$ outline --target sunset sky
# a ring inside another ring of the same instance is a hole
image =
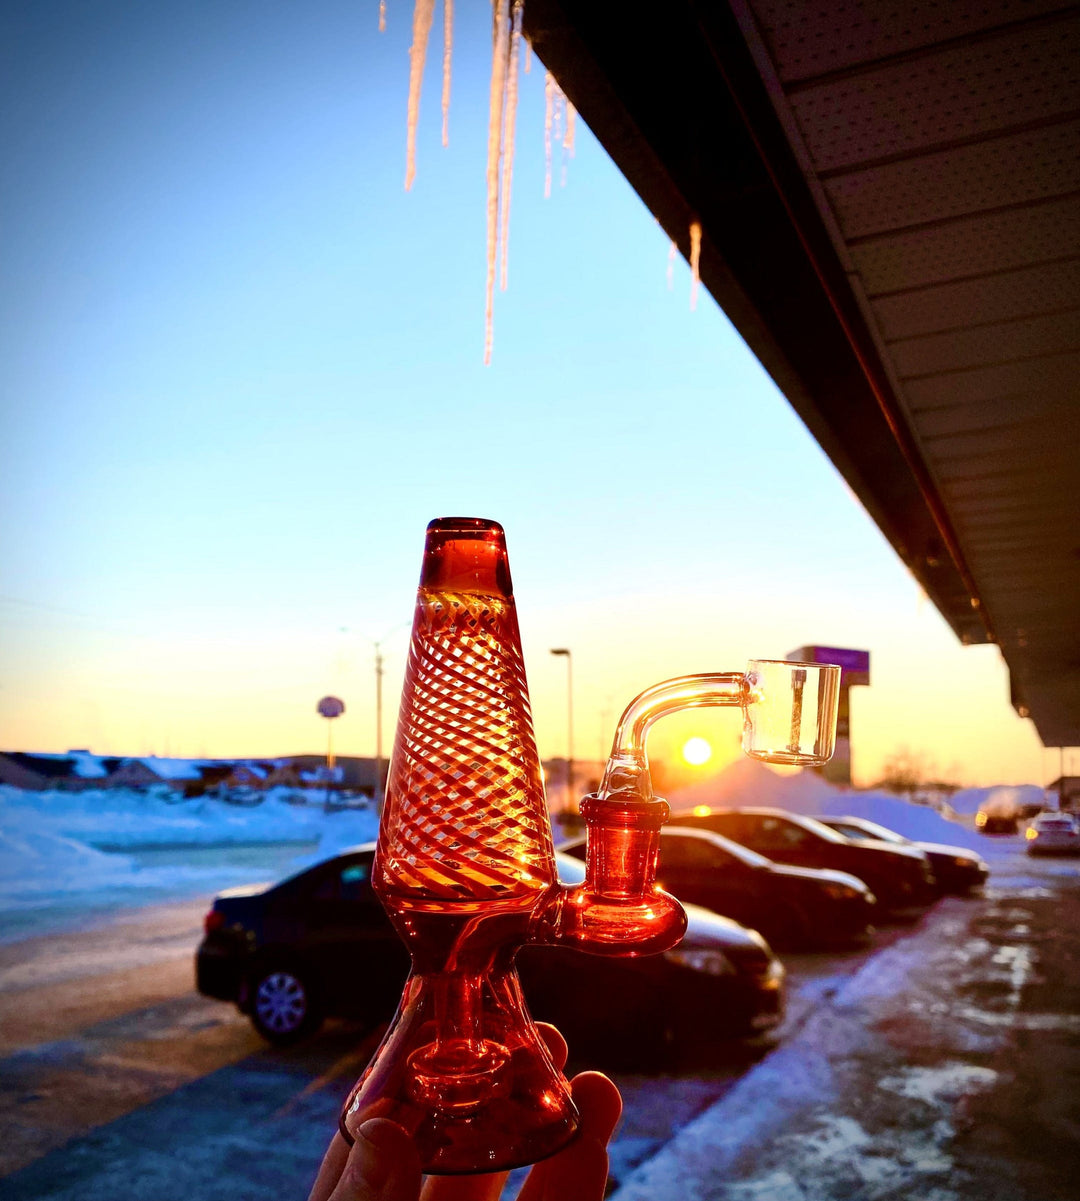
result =
[[[404,192],[411,3],[389,1],[387,32],[377,33],[378,0],[10,1],[0,17],[2,403],[0,433],[0,749],[198,756],[271,755],[323,750],[326,729],[314,706],[329,691],[347,702],[334,739],[340,753],[374,753],[374,639],[382,640],[386,662],[384,747],[390,746],[426,521],[445,514],[496,518],[506,529],[541,754],[566,754],[566,661],[549,648],[572,649],[576,756],[605,755],[619,710],[644,686],[687,671],[728,670],[811,643],[870,649],[873,684],[852,696],[855,778],[869,784],[890,752],[907,746],[966,784],[1046,782],[1059,761],[1008,705],[1008,677],[995,647],[962,648],[706,292],[691,312],[689,268],[678,259],[669,285],[669,240],[581,122],[563,187],[558,153],[551,198],[544,199],[544,70],[536,60],[520,85],[507,292],[497,294],[492,365],[484,367],[485,169],[491,41],[487,0],[457,3],[449,148],[440,146],[441,9],[428,53],[414,188]],[[737,719],[699,713],[657,728],[653,753],[664,758],[695,733],[714,743],[710,772],[736,754]]]

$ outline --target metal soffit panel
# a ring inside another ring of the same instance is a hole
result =
[[[951,520],[991,628],[1011,669],[1018,708],[1030,712],[1045,743],[1074,745],[1080,737],[1080,181],[1080,16],[1075,9],[1017,3],[897,8],[874,2],[809,10],[804,5],[751,0],[752,20],[742,20],[759,62],[774,72],[769,90],[841,260],[847,269],[908,425]]]
[[[1049,746],[1080,743],[1080,8],[1048,0],[908,0],[671,0],[660,8],[625,6],[615,15],[592,0],[527,0],[524,22],[534,47],[609,153],[685,255],[690,220],[702,223],[701,273],[704,282],[956,632],[966,642],[996,640],[1010,668],[1014,702]]]
[[[989,0],[976,4],[943,4],[938,0],[910,0],[906,3],[867,3],[857,0],[761,0],[753,6],[772,53],[786,83],[823,76],[872,61],[893,58],[1024,19],[1053,13],[1064,7],[1054,0]]]

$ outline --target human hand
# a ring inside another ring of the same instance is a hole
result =
[[[508,1172],[465,1176],[422,1176],[418,1152],[410,1136],[400,1127],[386,1119],[374,1118],[362,1124],[351,1150],[339,1132],[333,1136],[308,1201],[499,1201]],[[582,1119],[577,1136],[565,1149],[533,1167],[518,1196],[518,1201],[602,1201],[607,1181],[607,1144],[621,1115],[622,1103],[618,1089],[606,1076],[596,1072],[580,1073],[570,1081],[572,1094]],[[562,1071],[567,1059],[567,1044],[555,1028],[541,1023],[538,1027],[558,1068]]]

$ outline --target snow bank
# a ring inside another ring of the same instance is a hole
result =
[[[875,822],[914,841],[937,843],[970,848],[984,854],[996,843],[963,824],[948,819],[929,807],[912,803],[887,794],[868,792],[848,792],[829,798],[815,812],[822,815],[835,817],[852,816]]]
[[[1042,788],[1034,785],[1022,785],[1020,786],[1000,786],[978,789],[973,788],[960,790],[951,797],[949,803],[957,814],[973,816],[982,805],[1013,810],[1029,804],[1046,804],[1046,794]]]
[[[260,804],[239,806],[208,796],[186,799],[167,787],[145,792],[123,788],[70,792],[29,792],[2,785],[0,789],[0,831],[19,826],[78,840],[98,849],[124,851],[134,848],[318,841],[337,818],[352,817],[365,821],[364,828],[377,832],[377,823],[372,810],[324,812],[322,804],[291,804],[299,794],[287,788],[271,789]]]
[[[672,793],[667,798],[673,810],[684,810],[699,805],[738,807],[760,806],[777,808],[808,816],[853,816],[876,822],[912,840],[956,845],[978,850],[984,856],[998,845],[960,820],[952,820],[929,806],[913,803],[884,792],[837,788],[809,770],[783,775],[755,760],[743,759],[736,761],[715,778]],[[950,806],[957,815],[972,815],[986,799],[1007,796],[1011,804],[1043,797],[1042,789],[1032,786],[967,789],[950,799]]]
[[[372,808],[324,812],[321,797],[284,788],[269,790],[260,803],[242,807],[213,797],[185,799],[165,785],[152,790],[107,789],[79,792],[30,792],[0,785],[0,911],[50,904],[50,899],[71,906],[90,902],[138,904],[274,877],[336,854],[345,847],[376,839],[379,826]],[[674,810],[700,805],[768,806],[808,815],[858,816],[875,821],[912,839],[973,847],[989,858],[1008,846],[973,832],[968,821],[952,821],[929,807],[908,803],[888,794],[838,789],[811,772],[781,774],[756,761],[740,759],[714,779],[668,795]],[[970,815],[988,798],[1016,804],[1043,799],[1041,788],[966,789],[952,798],[957,814]],[[232,848],[209,861],[205,853],[214,848]]]
[[[373,809],[324,811],[322,804],[297,804],[290,790],[272,790],[261,804],[241,807],[207,797],[183,800],[170,790],[143,792],[125,789],[78,792],[30,792],[0,785],[0,912],[47,905],[138,904],[271,878],[336,853],[340,848],[376,838],[378,825]],[[208,858],[205,852],[224,847],[226,852]],[[297,858],[305,844],[318,850]]]
[[[37,832],[20,821],[0,830],[0,900],[18,894],[53,893],[75,887],[82,889],[104,888],[121,883],[132,874],[132,861],[124,856],[105,853],[72,839],[49,833]]]

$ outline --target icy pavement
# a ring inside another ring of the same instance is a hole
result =
[[[1017,1041],[1028,1030],[1051,1031],[1068,1043],[1079,1025],[1074,1001],[1049,1012],[1025,1012],[1023,998],[1040,983],[1048,965],[1040,962],[1041,935],[1033,934],[1033,925],[1055,920],[1055,890],[1039,887],[1019,855],[983,902],[943,901],[915,930],[872,958],[830,996],[826,989],[800,1029],[622,1182],[611,1201],[878,1201],[902,1197],[930,1201],[955,1201],[972,1197],[1043,1201],[1070,1193],[1029,1192],[1010,1175],[1010,1161],[990,1173],[963,1143],[971,1128],[973,1107],[1000,1086],[1012,1085],[1025,1064],[1015,1058]],[[1044,881],[1072,887],[1079,897],[1080,867],[1074,862],[1049,865]]]

